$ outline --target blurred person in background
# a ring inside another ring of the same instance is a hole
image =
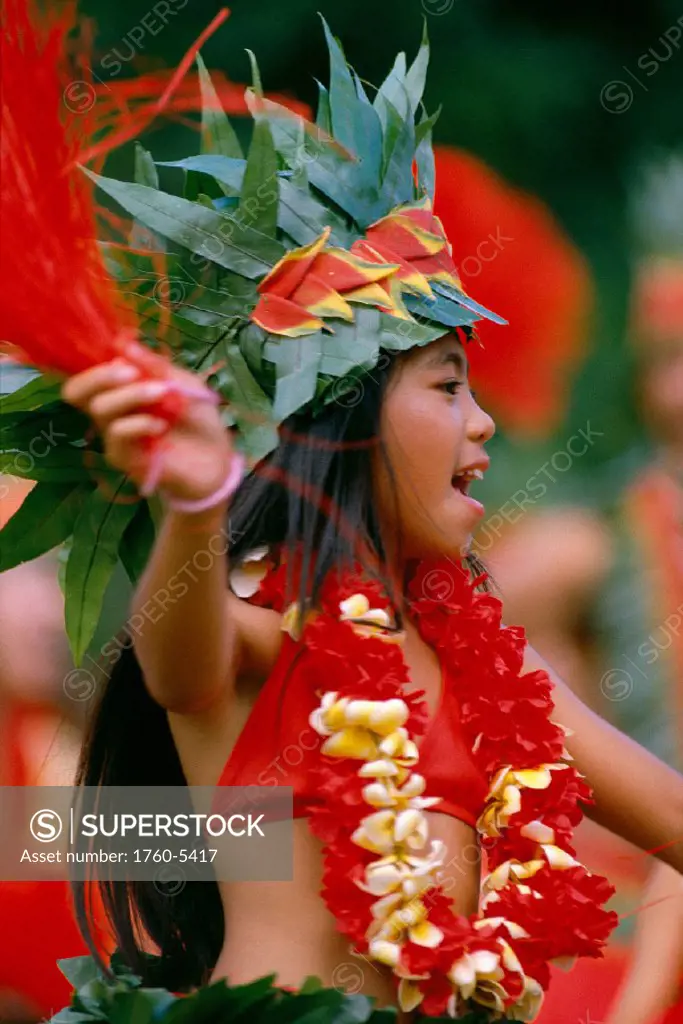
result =
[[[614,724],[669,763],[680,767],[683,760],[683,259],[661,258],[646,260],[637,272],[631,321],[638,403],[652,447],[602,519],[587,509],[561,507],[527,515],[493,550],[487,559],[502,590],[508,621],[521,621],[543,657],[556,664],[580,696]],[[635,885],[646,883],[639,895],[635,926],[630,963],[604,1024],[674,1024],[683,1020],[683,1002],[678,1002],[683,974],[683,880],[665,865],[657,864],[644,879],[644,859],[601,833],[601,871],[607,856],[614,861],[609,873],[620,891],[620,912],[635,902]],[[653,794],[653,800],[666,800],[666,794]]]
[[[80,707],[64,692],[63,683],[70,665],[64,627],[63,597],[57,579],[57,557],[46,555],[0,574],[0,786],[72,785],[81,738]],[[74,920],[67,880],[46,881],[0,881],[0,1018],[6,1021],[37,1021],[67,1003],[71,987],[56,966],[56,959],[88,952]],[[5,524],[35,484],[6,474],[0,477],[0,528]]]

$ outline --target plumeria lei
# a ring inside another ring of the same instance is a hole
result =
[[[410,606],[422,638],[436,649],[447,666],[448,685],[454,688],[474,760],[489,780],[488,798],[476,825],[489,866],[477,915],[456,916],[439,881],[445,853],[443,843],[429,840],[426,810],[440,802],[426,794],[416,740],[424,734],[428,715],[423,693],[405,691],[410,680],[390,605],[381,586],[353,572],[324,582],[319,612],[308,615],[301,636],[306,652],[292,670],[305,673],[320,701],[309,721],[321,737],[321,755],[314,788],[326,798],[310,810],[309,827],[324,844],[323,899],[358,952],[391,968],[398,983],[398,1002],[402,1009],[455,1017],[477,1008],[488,1008],[491,1019],[534,1020],[550,980],[549,964],[584,956],[598,957],[618,918],[601,907],[615,892],[606,879],[588,872],[575,858],[571,834],[583,815],[579,804],[592,802],[590,790],[563,745],[567,731],[552,720],[551,680],[545,671],[523,672],[524,630],[501,625],[501,601],[482,590],[464,569],[446,560],[419,564],[408,587]],[[263,576],[255,601],[284,611],[283,627],[294,634],[297,604],[284,605],[285,568],[251,560],[251,580]]]

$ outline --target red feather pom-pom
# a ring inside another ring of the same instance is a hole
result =
[[[77,21],[73,1],[39,15],[27,0],[6,0],[3,6],[1,161],[0,306],[0,339],[12,355],[40,368],[70,375],[115,357],[136,334],[135,315],[123,302],[105,268],[97,245],[91,183],[77,165],[81,138],[89,136],[89,111],[73,114],[69,109],[69,90],[84,73],[75,69],[70,75],[66,58],[67,38]]]

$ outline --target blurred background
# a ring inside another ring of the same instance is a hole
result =
[[[490,447],[494,470],[478,490],[489,512],[475,546],[500,585],[508,620],[526,625],[531,641],[593,708],[679,769],[683,742],[683,10],[671,0],[653,0],[623,13],[581,0],[550,5],[532,0],[347,0],[342,4],[319,0],[235,0],[228,22],[201,48],[240,136],[249,137],[241,95],[250,75],[246,47],[256,52],[265,90],[314,109],[319,81],[328,81],[327,54],[317,10],[323,13],[363,81],[381,82],[401,48],[413,58],[426,21],[432,52],[425,99],[428,113],[444,105],[433,134],[437,153],[437,211],[445,224],[466,292],[510,320],[507,330],[486,323],[471,354],[473,387],[499,423]],[[645,1024],[683,1021],[683,1005],[675,1005],[683,972],[683,888],[677,876],[588,824],[579,833],[581,859],[618,885],[614,905],[623,920],[605,959],[557,975],[541,1024]],[[93,686],[74,674],[64,628],[58,551],[0,574],[0,784],[68,782]],[[54,883],[0,885],[0,1017],[36,1021],[68,1003],[69,990],[53,961],[85,950],[70,919],[66,886]],[[170,0],[147,6],[136,0],[87,0],[80,9],[93,23],[97,102],[120,104],[132,77],[147,76],[150,97],[160,94],[167,75],[220,7],[209,0]],[[153,123],[142,140],[156,159],[175,159],[198,150],[192,101],[185,113]],[[130,587],[122,570],[110,582],[100,624],[84,663],[92,673],[100,650],[126,618]],[[0,524],[6,523],[32,486],[30,481],[0,475]],[[105,174],[130,180],[134,174],[132,142],[108,159]],[[30,371],[0,362],[1,391],[10,392],[30,378]],[[94,98],[77,88],[64,100],[74,112]],[[30,924],[21,936],[6,923],[21,915]]]

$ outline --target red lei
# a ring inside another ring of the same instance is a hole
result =
[[[615,892],[605,878],[590,873],[575,859],[571,835],[583,816],[580,803],[592,803],[590,788],[569,761],[563,727],[552,721],[552,682],[545,671],[523,673],[524,629],[501,626],[501,601],[480,591],[464,569],[446,560],[420,563],[407,588],[411,613],[422,638],[441,654],[461,707],[462,724],[479,768],[490,778],[490,790],[476,827],[489,862],[478,913],[469,918],[455,915],[438,880],[443,857],[442,844],[428,842],[425,809],[438,801],[423,795],[424,779],[411,769],[420,761],[414,739],[424,734],[429,713],[422,693],[405,692],[410,680],[392,610],[381,585],[357,573],[331,574],[323,585],[319,611],[308,615],[300,638],[308,651],[293,671],[307,673],[322,701],[309,719],[323,741],[315,788],[327,798],[310,812],[309,827],[324,844],[323,899],[357,952],[394,969],[400,1006],[435,1016],[488,1008],[492,1019],[534,1020],[550,980],[549,962],[582,956],[598,957],[618,918],[601,907]],[[283,628],[291,631],[297,605],[284,606],[285,563],[267,574],[253,600],[284,612]]]

